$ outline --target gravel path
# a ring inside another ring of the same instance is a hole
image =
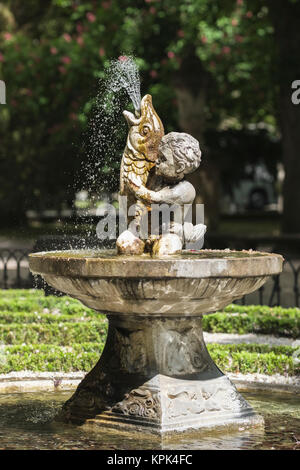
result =
[[[273,346],[280,345],[287,346],[300,347],[300,339],[295,340],[295,339],[283,337],[277,337],[272,335],[250,334],[252,333],[240,335],[239,334],[217,333],[212,333],[204,332],[204,338],[207,343],[231,344],[250,343],[264,344],[275,345]]]

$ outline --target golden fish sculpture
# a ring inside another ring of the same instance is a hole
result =
[[[155,165],[157,157],[159,143],[164,134],[164,130],[163,125],[153,106],[151,95],[146,94],[141,101],[141,114],[138,118],[132,113],[124,110],[123,114],[129,126],[128,136],[121,163],[120,178],[120,195],[131,195],[130,187],[130,173],[134,173],[141,181],[142,185],[146,185],[150,169]]]
[[[149,209],[142,202],[137,200],[131,188],[131,184],[132,174],[138,179],[144,187],[147,182],[150,170],[154,167],[157,159],[159,143],[164,134],[164,129],[161,121],[153,106],[151,95],[147,94],[141,99],[141,112],[139,117],[128,111],[124,111],[123,114],[128,124],[129,129],[126,146],[122,158],[120,172],[120,194],[127,197],[127,209],[135,204],[135,214],[130,216],[129,220],[135,219],[136,224],[139,225],[139,219],[143,213]],[[122,249],[116,242],[120,252]]]

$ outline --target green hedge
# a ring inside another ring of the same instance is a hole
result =
[[[287,375],[299,375],[300,371],[299,367],[291,355],[279,354],[275,351],[271,351],[267,353],[250,352],[246,350],[242,350],[242,346],[247,346],[245,345],[239,345],[241,350],[236,352],[232,350],[232,344],[228,349],[215,344],[209,344],[208,349],[212,358],[221,370],[225,372],[244,373],[260,373],[270,375],[276,374]]]
[[[14,296],[0,296],[0,311],[21,312],[25,312],[32,313],[36,312],[41,313],[48,313],[52,311],[68,315],[82,315],[84,312],[91,317],[99,314],[93,310],[86,307],[78,301],[65,296],[64,297],[44,296],[40,295],[31,296],[21,295],[16,297]]]
[[[103,349],[103,344],[95,343],[82,343],[64,347],[53,345],[38,344],[26,346],[22,345],[14,346],[7,346],[0,348],[0,373],[6,373],[13,371],[27,370],[36,371],[62,371],[66,372],[75,371],[88,371],[93,367],[99,358],[100,354]],[[276,373],[292,376],[300,373],[299,368],[291,355],[296,351],[296,348],[286,347],[276,347],[254,344],[225,345],[209,344],[208,349],[213,359],[223,372],[248,373],[261,373],[271,375]]]
[[[60,322],[52,324],[28,324],[24,325],[20,324],[0,325],[0,343],[5,344],[28,344],[41,343],[61,345],[69,345],[73,343],[92,342],[97,342],[101,345],[105,341],[107,328],[107,324],[103,321],[99,322],[94,322],[90,321],[85,323]]]
[[[298,338],[300,335],[300,311],[295,312],[296,309],[291,309],[293,312],[286,312],[280,316],[280,314],[274,314],[264,307],[260,310],[258,306],[254,312],[251,308],[244,307],[241,313],[233,309],[234,313],[230,313],[218,312],[214,314],[205,315],[203,318],[203,330],[209,332],[215,332],[244,334],[249,333],[270,334],[280,336],[285,336],[294,338]]]
[[[107,321],[105,316],[100,314],[96,316],[90,316],[83,310],[81,317],[77,314],[73,315],[65,315],[58,313],[48,313],[36,312],[34,313],[22,312],[0,311],[0,325],[16,323],[15,324],[19,323],[23,324],[30,324],[34,323],[41,324],[57,323],[66,322],[70,323],[71,322],[83,322],[96,321],[105,324]]]

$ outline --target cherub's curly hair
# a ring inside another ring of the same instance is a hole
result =
[[[171,132],[162,137],[160,145],[166,145],[172,150],[174,158],[174,162],[179,165],[183,167],[182,173],[185,174],[191,173],[199,167],[201,160],[201,151],[199,146],[199,142],[193,137],[187,133]]]

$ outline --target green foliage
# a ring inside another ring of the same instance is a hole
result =
[[[210,332],[236,333],[241,334],[249,333],[270,334],[298,338],[300,335],[300,311],[298,308],[286,309],[279,307],[272,308],[264,306],[240,306],[233,304],[225,308],[226,313],[220,312],[213,314],[204,316],[203,321],[203,330]]]
[[[286,375],[298,375],[300,372],[299,366],[297,366],[289,351],[289,355],[283,354],[281,350],[277,351],[276,347],[270,348],[270,352],[264,353],[248,351],[247,345],[243,344],[239,345],[224,345],[208,344],[207,346],[211,356],[221,370],[225,372],[242,373],[242,374],[251,373],[259,373],[269,375],[277,374]]]
[[[24,214],[25,208],[70,205],[74,195],[74,180],[86,158],[86,151],[81,144],[93,106],[98,79],[102,79],[109,59],[133,52],[141,69],[143,92],[153,92],[156,106],[168,130],[179,129],[179,124],[174,79],[179,80],[185,68],[185,61],[190,57],[196,58],[201,65],[202,75],[194,78],[198,83],[202,76],[207,77],[203,110],[206,126],[214,128],[230,121],[233,127],[240,128],[247,123],[265,122],[274,126],[275,122],[274,103],[278,93],[276,78],[272,68],[275,51],[273,45],[273,30],[268,13],[267,2],[253,1],[239,1],[177,0],[151,1],[111,0],[102,2],[65,0],[48,0],[44,2],[26,1],[10,0],[5,14],[0,12],[0,76],[7,84],[7,105],[0,108],[1,169],[0,180],[1,213],[10,221]],[[105,180],[107,185],[111,189],[111,180],[117,173],[120,158],[117,152],[112,161],[107,157],[113,175]],[[104,181],[102,159],[99,172],[95,178]]]
[[[33,314],[46,314],[63,315],[94,316],[100,316],[95,311],[84,306],[77,300],[64,296],[60,297],[50,296],[45,296],[43,291],[31,289],[33,290],[4,290],[0,291],[0,312],[8,311],[11,312],[27,312]]]
[[[80,323],[72,322],[60,322],[44,324],[30,323],[25,326],[18,323],[14,323],[7,325],[1,325],[0,332],[0,343],[9,344],[16,344],[47,343],[67,346],[72,343],[91,342],[97,342],[101,345],[105,341],[106,331],[107,331],[105,323],[89,321]]]
[[[19,324],[30,324],[34,323],[43,324],[57,323],[72,322],[85,322],[95,320],[95,316],[100,319],[100,315],[87,316],[84,311],[81,317],[78,315],[74,316],[70,314],[68,315],[63,315],[59,313],[40,313],[38,312],[34,313],[22,312],[0,311],[0,324]],[[105,324],[106,320],[103,317],[103,323]]]
[[[50,372],[59,371],[67,372],[76,371],[88,371],[93,367],[99,358],[102,348],[98,343],[91,343],[89,344],[75,344],[70,347],[65,349],[61,346],[49,345],[35,345],[14,347],[10,347],[0,350],[0,373],[4,374],[13,371],[31,370],[32,371],[46,371]]]

